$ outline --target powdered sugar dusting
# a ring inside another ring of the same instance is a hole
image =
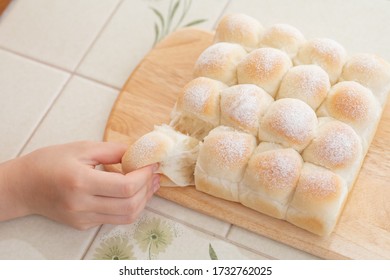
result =
[[[155,152],[156,148],[157,148],[158,144],[155,139],[151,137],[151,134],[145,134],[145,135],[137,140],[132,147],[132,160],[134,164],[135,167],[138,168],[143,167],[145,164],[145,160],[147,160],[151,158]],[[148,164],[147,162],[146,165]]]
[[[307,169],[303,169],[301,176],[299,180],[297,191],[302,192],[309,193],[314,196],[319,197],[326,197],[332,195],[336,193],[339,185],[339,180],[336,174],[328,170],[317,167],[315,168]]]
[[[337,90],[332,97],[332,101],[329,105],[328,110],[333,111],[333,110],[341,114],[342,119],[349,121],[364,120],[368,117],[369,113],[369,105],[370,101],[367,95],[370,94],[369,90],[358,84],[354,82],[340,82],[335,90]]]
[[[203,112],[205,105],[207,102],[211,94],[212,89],[208,83],[196,83],[186,88],[186,89],[183,96],[184,106],[185,110],[190,112],[199,113]]]
[[[270,27],[269,29],[270,33],[272,33],[274,32],[278,34],[282,34],[286,36],[287,37],[291,37],[299,39],[301,39],[303,38],[303,34],[296,28],[290,25],[279,23],[281,24],[276,24]]]
[[[265,32],[260,45],[279,48],[284,49],[293,47],[297,48],[300,42],[304,41],[304,36],[299,30],[292,26],[287,24],[275,24],[267,29]]]
[[[323,148],[319,150],[319,156],[324,158],[328,162],[330,166],[326,167],[333,167],[341,165],[351,161],[354,156],[355,147],[357,143],[357,139],[353,138],[351,133],[349,133],[345,130],[341,131],[342,130],[334,130],[328,132],[325,136],[322,142],[321,148]]]
[[[220,42],[213,45],[207,48],[199,57],[196,63],[196,68],[201,68],[205,69],[212,68],[216,67],[217,65],[221,66],[226,64],[229,60],[229,56],[230,56],[239,49],[241,50],[240,46],[233,44],[224,42]]]
[[[330,58],[335,61],[340,61],[342,56],[344,52],[343,48],[336,42],[330,39],[324,38],[319,38],[321,39],[316,39],[312,41],[312,46],[314,50],[316,50],[319,55],[322,56]]]
[[[261,73],[267,75],[268,75],[274,71],[275,67],[276,67],[282,63],[283,57],[283,53],[282,53],[275,49],[271,48],[263,48],[256,50],[251,57],[253,58],[253,63],[255,63],[255,66],[257,73]]]
[[[248,147],[246,139],[241,133],[237,132],[232,132],[228,133],[225,133],[223,138],[219,139],[216,145],[216,149],[220,158],[223,159],[224,164],[234,164],[240,162],[248,152]]]
[[[310,140],[312,135],[313,135],[317,119],[317,118],[313,110],[306,104],[302,101],[293,99],[286,98],[284,99],[280,99],[275,102],[273,108],[269,110],[268,121],[270,122],[270,126],[273,130],[278,132],[282,137],[291,141],[297,142],[302,144]]]
[[[278,93],[279,97],[290,97],[297,98],[301,99],[309,104],[316,103],[315,107],[325,98],[330,86],[329,76],[327,74],[323,69],[316,65],[299,65],[291,68],[282,81],[281,86]],[[314,102],[316,98],[319,98],[319,102]]]
[[[257,20],[248,16],[244,14],[230,14],[232,15],[228,15],[228,19],[226,22],[226,26],[229,33],[229,34],[233,34],[238,32],[241,35],[245,34],[249,30],[254,27],[258,27],[260,24]]]
[[[259,170],[256,174],[256,180],[264,185],[269,189],[281,189],[288,190],[294,188],[298,179],[300,170],[300,160],[295,157],[291,156],[286,150],[275,150],[273,151],[266,152],[258,157]]]
[[[380,69],[378,59],[375,55],[367,54],[360,54],[351,59],[351,61],[346,65],[348,66],[353,65],[351,66],[355,68],[355,70],[361,74],[371,75],[376,72],[381,70]]]
[[[259,119],[259,101],[260,99],[256,91],[257,87],[253,85],[239,85],[234,87],[234,94],[227,93],[227,97],[223,99],[222,107],[225,113],[232,118],[242,124],[248,127],[256,127],[258,123]]]
[[[303,67],[301,71],[299,72],[300,78],[298,86],[299,90],[308,98],[315,96],[319,92],[323,91],[327,91],[329,83],[329,77],[323,69],[314,65],[303,65],[297,67]]]
[[[325,167],[332,169],[344,166],[356,159],[359,142],[358,137],[351,127],[338,121],[332,121],[320,127],[320,136],[311,143],[312,147],[307,147],[315,153],[316,163]]]

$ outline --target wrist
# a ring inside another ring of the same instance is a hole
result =
[[[27,194],[25,194],[26,180],[23,173],[23,158],[17,158],[0,164],[0,221],[4,221],[28,215],[30,214],[26,201]]]

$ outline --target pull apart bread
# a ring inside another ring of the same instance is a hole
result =
[[[172,111],[170,124],[159,126],[134,143],[123,157],[122,167],[125,173],[155,162],[161,163],[159,172],[163,174],[162,186],[185,186],[194,184],[197,190],[219,198],[240,203],[254,210],[276,218],[285,220],[299,227],[318,235],[325,236],[333,231],[373,138],[390,90],[390,64],[378,56],[364,53],[348,55],[343,46],[330,38],[315,38],[307,41],[300,31],[288,24],[278,24],[265,28],[255,19],[243,14],[231,14],[222,18],[216,30],[214,44],[203,51],[194,65],[194,78],[183,88]]]

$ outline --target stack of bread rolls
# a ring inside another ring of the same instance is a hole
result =
[[[306,39],[300,31],[288,24],[278,24],[265,28],[258,20],[243,14],[230,14],[222,18],[216,30],[214,44],[202,52],[194,66],[194,78],[183,88],[172,111],[170,124],[157,127],[134,143],[123,157],[122,166],[124,173],[154,162],[161,162],[160,173],[165,174],[162,185],[173,186],[195,185],[197,190],[222,199],[238,202],[247,207],[276,218],[285,220],[299,227],[321,236],[330,234],[334,228],[360,169],[379,122],[390,88],[390,64],[378,56],[370,54],[348,54],[342,45],[331,39],[325,38]]]

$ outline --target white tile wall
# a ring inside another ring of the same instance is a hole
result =
[[[93,140],[100,141],[103,137],[104,128],[113,104],[119,91],[76,76],[74,76],[68,83],[59,97],[28,143],[23,153],[29,152],[43,146],[58,144],[82,140]]]
[[[69,70],[74,70],[81,59],[85,54],[119,3],[119,0],[102,1],[86,0],[36,0],[32,1],[18,0],[11,6],[12,10],[7,12],[2,20],[0,27],[0,46],[22,54],[30,56],[40,61],[60,67]]]
[[[0,102],[1,106],[0,113],[0,135],[4,135],[0,139],[0,161],[10,159],[16,156],[30,136],[63,87],[66,82],[69,78],[69,74],[65,73],[28,59],[13,54],[0,49]]]

